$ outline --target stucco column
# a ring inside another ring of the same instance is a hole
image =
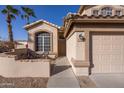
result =
[[[89,61],[89,41],[90,37],[89,39],[90,34],[89,36],[89,31],[83,31],[84,33],[84,35],[83,35],[85,39],[84,38],[83,43],[80,43],[83,45],[79,45],[83,48],[82,51],[79,51],[77,52],[80,53],[82,52],[82,58],[81,56],[82,60],[81,61],[79,60],[72,60],[72,61],[74,65],[74,67],[72,66],[74,70],[74,72],[75,72],[77,76],[88,76],[90,72],[89,71],[90,62]],[[79,50],[78,46],[77,49],[78,50]]]
[[[87,65],[91,64],[89,62],[89,39],[90,39],[89,35],[89,31],[85,30],[87,31],[83,31],[85,32],[85,60],[87,63]]]
[[[33,42],[34,40],[33,46],[33,50],[36,51],[36,34],[33,34]]]
[[[34,44],[35,40],[35,34],[32,33],[28,33],[28,45],[30,46],[28,46],[31,50],[35,50],[35,42]]]

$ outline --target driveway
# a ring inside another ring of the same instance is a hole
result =
[[[90,76],[91,80],[93,80],[97,87],[100,88],[124,88],[124,74],[93,74]]]

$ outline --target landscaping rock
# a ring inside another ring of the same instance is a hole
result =
[[[47,82],[48,82],[48,78],[37,77],[33,78],[35,77],[31,77],[17,78],[7,78],[0,76],[0,88],[46,88]]]

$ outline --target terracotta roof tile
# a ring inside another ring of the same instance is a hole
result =
[[[52,26],[60,29],[60,26],[54,24],[42,19],[39,20],[34,22],[26,25],[24,26],[25,30],[26,28],[30,28],[32,26],[41,22],[43,22]]]

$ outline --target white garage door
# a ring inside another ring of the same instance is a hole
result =
[[[118,33],[112,32],[114,33],[106,32],[94,32],[96,33],[92,33],[91,37],[92,41],[92,61],[94,65],[94,67],[92,69],[92,73],[123,73],[124,71],[124,33]]]

